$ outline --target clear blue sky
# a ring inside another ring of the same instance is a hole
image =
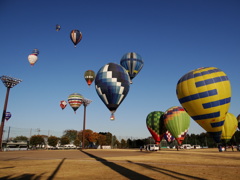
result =
[[[12,118],[4,125],[22,128],[38,128],[46,130],[54,130],[58,131],[68,129],[82,130],[83,122],[83,105],[79,108],[75,114],[69,105],[62,111],[59,105],[60,100],[66,100],[71,93],[79,93],[93,101],[87,108],[87,119],[86,128],[98,132],[110,132],[115,135],[121,136],[144,137],[151,136],[146,127],[146,116],[153,111],[164,111],[171,107],[180,105],[176,95],[176,84],[180,77],[191,70],[201,67],[207,67],[211,66],[219,68],[227,74],[231,82],[232,88],[232,96],[230,112],[237,116],[239,114],[240,90],[239,81],[240,73],[239,69],[240,51],[240,0],[232,0],[126,0],[117,1],[107,0],[94,0],[82,1],[72,0],[62,1],[0,0],[0,75],[7,75],[24,80],[10,91],[8,109],[12,114]],[[110,62],[119,63],[122,56],[128,52],[136,52],[141,55],[145,63],[143,69],[133,81],[127,96],[115,114],[117,120],[109,121],[110,113],[98,96],[93,83],[89,89],[83,77],[84,72],[90,69],[96,72],[104,65]],[[83,35],[82,41],[75,48],[69,37],[71,29],[79,29]],[[34,48],[38,48],[40,52],[38,62],[31,68],[27,58]],[[191,120],[189,133],[197,133],[206,132],[197,123]],[[0,110],[3,109],[6,91],[3,83],[0,87]],[[55,31],[55,24],[60,24],[62,28],[59,32]]]

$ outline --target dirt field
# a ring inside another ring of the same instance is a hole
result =
[[[24,151],[0,152],[0,179],[13,180],[17,180],[21,179],[28,180],[32,179],[36,180],[53,179],[59,180],[64,179],[70,180],[87,179],[87,180],[112,179],[122,180],[129,179],[143,180],[162,179],[178,179],[182,180],[184,179],[211,180],[218,179],[237,180],[240,176],[240,152],[235,151],[219,152],[215,149],[173,150],[163,149],[157,152],[151,152],[135,150],[93,150],[89,149],[84,151],[74,150],[46,150]]]

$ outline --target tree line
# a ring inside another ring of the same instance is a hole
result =
[[[84,135],[84,139],[83,136],[83,131],[79,131],[71,129],[69,130],[65,130],[61,137],[41,135],[32,135],[29,140],[26,136],[18,136],[12,140],[17,141],[29,141],[29,146],[34,147],[43,147],[44,145],[48,145],[54,147],[58,145],[74,144],[77,147],[81,147],[82,143],[83,138],[85,147],[83,148],[93,148],[105,146],[110,146],[113,148],[138,148],[147,144],[155,144],[154,140],[151,136],[143,139],[132,139],[128,138],[127,140],[123,139],[118,140],[115,135],[113,135],[109,132],[101,132],[97,133],[89,129],[85,130]],[[200,134],[187,134],[183,142],[183,144],[199,145],[203,147],[205,146],[211,148],[216,147],[218,145],[208,133],[202,133]],[[240,131],[236,131],[232,138],[226,145],[240,145]],[[176,141],[170,142],[172,143],[168,143],[162,139],[161,145],[162,147],[171,146],[177,145]]]

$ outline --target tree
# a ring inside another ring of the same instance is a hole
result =
[[[98,137],[98,133],[91,131],[93,130],[87,129],[86,129],[84,133],[84,145],[87,146],[92,146],[94,142],[97,142]],[[78,138],[81,140],[82,140],[82,136],[83,132],[81,130],[78,134]]]
[[[77,147],[81,146],[80,145],[80,141],[77,137],[77,139],[75,139],[73,144]]]
[[[102,148],[102,145],[106,145],[106,136],[102,134],[100,134],[98,135],[97,144],[100,145]]]
[[[17,136],[12,140],[17,141],[28,141],[28,138],[25,136]]]
[[[40,146],[41,147],[44,143],[44,137],[43,139],[42,135],[35,135],[31,137],[30,140],[30,145],[35,146],[35,147]]]
[[[121,148],[126,148],[127,145],[126,140],[122,139],[121,142]]]
[[[76,140],[77,136],[77,132],[78,134],[77,130],[72,130],[74,129],[70,130],[65,130],[63,134],[63,136],[68,137],[71,142],[74,142],[72,141]]]
[[[57,144],[59,140],[59,138],[55,136],[50,136],[48,139],[48,145],[55,147],[56,147]]]
[[[68,137],[64,136],[63,135],[60,139],[60,141],[61,145],[65,145],[70,143],[70,141]]]

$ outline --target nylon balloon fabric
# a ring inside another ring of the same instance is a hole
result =
[[[215,142],[219,143],[221,139],[222,127],[224,123],[225,118],[229,108],[231,99],[231,87],[230,82],[226,74],[221,70],[217,68],[213,67],[209,67],[205,68],[200,68],[189,72],[180,78],[177,84],[177,96],[179,101],[184,108],[191,117],[204,129],[210,134],[211,134]]]

